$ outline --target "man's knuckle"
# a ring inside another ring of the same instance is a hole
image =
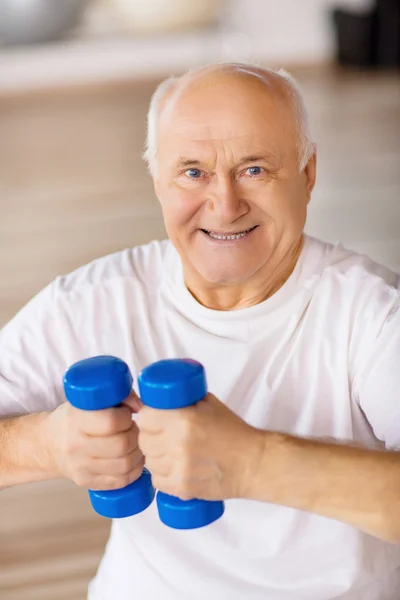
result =
[[[126,435],[122,435],[116,440],[115,445],[115,450],[117,455],[122,457],[128,453],[130,445],[130,441],[128,437]]]
[[[124,437],[126,441],[125,440],[126,445],[125,450],[128,452],[133,451],[138,445],[138,432],[134,429],[130,429]]]
[[[91,486],[92,480],[92,479],[87,473],[81,472],[77,472],[74,477],[74,481],[77,486],[87,488]]]
[[[114,411],[110,411],[104,416],[106,417],[104,421],[104,429],[105,433],[110,434],[114,433],[117,430],[118,426],[118,420],[117,416]]]
[[[132,456],[124,456],[124,457],[120,459],[120,463],[119,468],[122,475],[129,474],[129,473],[134,467],[133,460]]]
[[[89,472],[90,462],[90,460],[85,456],[80,454],[79,456],[75,456],[73,460],[71,462],[73,470],[77,473],[81,474],[81,475]]]
[[[119,483],[122,481],[122,478],[117,477],[113,476],[103,476],[98,479],[96,483],[97,487],[97,489],[102,490],[109,490],[118,489],[122,487],[124,487],[123,483]]]
[[[116,486],[119,490],[119,488],[123,488],[129,485],[135,479],[132,479],[133,473],[132,471],[129,472],[119,477],[117,481],[116,482]]]

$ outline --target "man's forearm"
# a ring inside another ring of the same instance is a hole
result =
[[[341,521],[381,539],[394,542],[400,542],[400,453],[371,450],[333,443],[327,443],[267,432],[264,434],[260,461],[253,469],[254,476],[249,486],[249,497],[255,499],[298,509]]]
[[[16,485],[49,479],[57,476],[52,467],[51,452],[48,445],[45,424],[48,413],[36,413],[23,416],[0,419],[0,489]]]

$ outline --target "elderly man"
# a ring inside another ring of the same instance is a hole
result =
[[[182,498],[227,499],[225,516],[204,529],[180,532],[161,525],[154,504],[138,516],[113,522],[110,541],[89,593],[90,600],[184,600],[212,598],[219,600],[393,600],[400,597],[400,456],[395,450],[400,441],[400,322],[398,276],[364,256],[304,235],[306,214],[316,175],[316,156],[301,95],[289,75],[237,63],[204,68],[164,82],[155,93],[149,110],[147,157],[170,239],[107,256],[54,281],[22,310],[2,331],[0,341],[0,487],[61,476],[93,489],[115,489],[138,479],[145,457],[156,488]],[[73,361],[99,354],[113,354],[126,360],[135,375],[155,359],[190,356],[204,364],[211,393],[195,406],[174,411],[159,411],[142,406],[135,389],[123,407],[86,414],[65,403],[61,384],[64,371]]]

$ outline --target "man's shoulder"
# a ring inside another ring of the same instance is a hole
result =
[[[322,273],[325,278],[335,280],[345,287],[350,287],[350,286],[362,288],[379,287],[390,287],[398,289],[399,285],[399,274],[390,268],[374,260],[367,255],[355,250],[349,248],[340,242],[334,243],[325,242],[319,239],[309,237],[311,254],[319,253],[322,265]]]
[[[127,293],[133,297],[136,289],[141,289],[142,294],[147,295],[150,290],[155,290],[161,281],[165,270],[164,266],[171,243],[167,240],[150,242],[150,243],[110,254],[92,261],[65,275],[58,276],[25,304],[11,320],[0,331],[0,341],[14,339],[18,340],[19,331],[38,328],[46,329],[52,321],[52,317],[63,318],[67,315],[72,315],[71,321],[79,323],[98,306],[110,306],[118,304],[118,298]]]
[[[172,242],[168,240],[154,240],[146,244],[140,245],[110,254],[96,259],[65,275],[57,277],[57,289],[63,294],[68,294],[78,290],[96,289],[111,286],[124,281],[143,283],[150,287],[156,286],[161,280],[164,270],[165,259]]]
[[[337,319],[342,310],[351,315],[353,321],[362,322],[366,328],[368,322],[380,326],[391,312],[400,304],[400,278],[398,273],[372,259],[366,255],[345,247],[342,243],[330,244],[314,239],[311,246],[323,256],[317,295],[321,302],[328,303],[335,312]]]

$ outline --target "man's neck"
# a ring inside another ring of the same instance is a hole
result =
[[[214,310],[227,311],[237,310],[250,307],[260,303],[266,300],[275,294],[285,283],[292,273],[296,265],[302,250],[304,243],[304,237],[302,236],[300,242],[293,248],[280,260],[274,265],[265,265],[263,272],[253,279],[255,280],[244,285],[234,286],[215,286],[204,284],[197,285],[192,282],[188,286],[189,291],[199,303],[206,307]]]

